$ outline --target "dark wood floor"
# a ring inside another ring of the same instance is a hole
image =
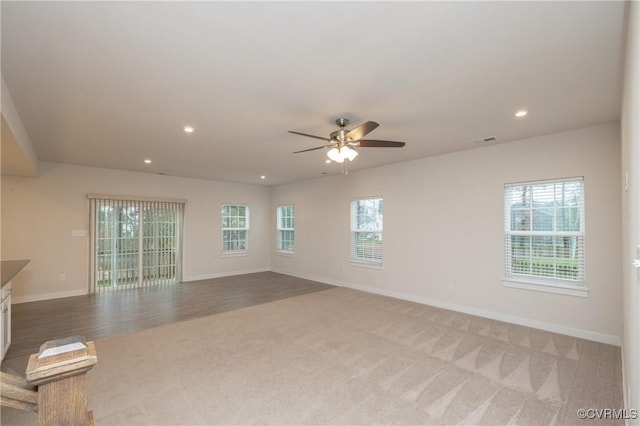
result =
[[[295,277],[269,272],[262,272],[151,288],[122,290],[95,295],[80,296],[12,305],[12,344],[5,358],[7,360],[38,352],[40,345],[48,340],[74,335],[81,335],[91,341],[179,321],[217,314],[249,306],[256,305],[327,289],[333,286]]]

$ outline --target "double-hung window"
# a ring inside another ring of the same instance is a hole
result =
[[[506,280],[510,281],[561,288],[585,289],[585,256],[584,183],[582,178],[510,184],[505,185],[505,250]]]
[[[363,198],[353,200],[351,204],[351,259],[354,261],[367,263],[382,264],[383,258],[382,248],[383,240],[383,201],[382,197],[375,197],[373,198]]]
[[[223,254],[245,253],[248,251],[249,235],[249,208],[245,205],[238,205],[224,204],[222,207],[222,250]]]
[[[279,205],[277,211],[277,250],[284,253],[293,253],[295,246],[295,236],[294,213],[294,206],[290,204],[291,205]]]

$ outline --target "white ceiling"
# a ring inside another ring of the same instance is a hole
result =
[[[353,170],[478,147],[470,141],[494,135],[498,143],[620,120],[622,48],[625,6],[621,2],[44,2],[1,2],[2,75],[39,160],[220,180],[273,185],[340,172],[339,164],[325,164],[324,150],[293,155],[293,151],[319,146],[323,142],[287,133],[289,129],[327,137],[336,127],[333,121],[340,116],[348,117],[354,126],[371,119],[381,124],[367,138],[406,141],[406,148],[361,148],[359,157],[350,165]],[[516,119],[513,113],[522,107],[530,111],[525,119]],[[196,129],[190,136],[181,130],[187,123]]]

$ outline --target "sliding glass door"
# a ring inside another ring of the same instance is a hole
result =
[[[140,287],[152,285],[175,283],[180,277],[181,259],[181,234],[184,203],[178,202],[91,198],[91,212],[93,220],[92,233],[92,287],[93,292],[122,288]]]

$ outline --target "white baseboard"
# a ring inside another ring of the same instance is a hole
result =
[[[61,298],[77,296],[89,294],[89,290],[73,290],[69,291],[45,293],[25,296],[12,296],[12,305],[16,304]],[[195,281],[230,276],[254,273],[270,271],[270,267],[259,267],[261,268],[256,268],[233,271],[228,271],[214,274],[195,276],[191,276],[183,277],[183,282]]]
[[[364,285],[355,284],[332,279],[304,274],[299,274],[294,272],[272,268],[272,271],[337,286],[344,287],[418,303],[454,311],[500,321],[529,327],[542,330],[612,345],[621,346],[621,338],[617,336],[600,333],[587,330],[579,329],[518,316],[462,305],[445,302],[439,300],[427,298],[406,293],[372,287]]]
[[[71,291],[55,292],[38,294],[26,296],[12,296],[12,305],[16,304],[46,300],[54,299],[77,296],[85,295],[89,294],[88,290],[69,290]]]
[[[625,363],[625,348],[624,337],[621,344],[621,364],[622,378],[622,382],[623,400],[624,406],[628,411],[636,407],[630,407],[630,394],[629,396],[630,391],[627,379],[627,375]],[[625,421],[625,424],[631,424],[627,421]]]
[[[211,274],[201,275],[183,276],[182,282],[187,282],[203,280],[225,277],[239,275],[254,273],[265,272],[272,270],[268,267],[260,267],[258,268],[254,268],[238,270],[230,271],[219,272]]]

